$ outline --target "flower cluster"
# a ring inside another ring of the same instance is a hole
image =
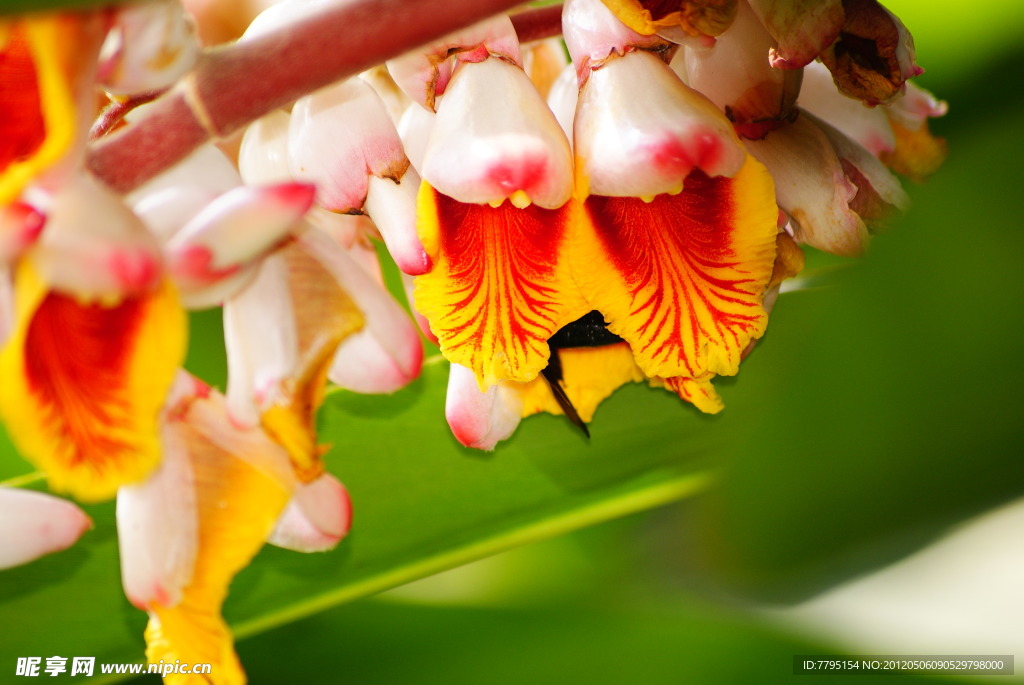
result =
[[[890,212],[908,204],[894,171],[917,180],[936,170],[946,150],[926,127],[946,106],[906,80],[918,74],[912,39],[899,20],[874,0],[677,0],[566,0],[560,38],[523,45],[505,14],[471,26],[362,74],[322,88],[250,124],[235,161],[210,144],[129,194],[119,195],[84,171],[98,94],[116,110],[154,97],[187,78],[202,53],[191,22],[176,0],[157,0],[113,9],[32,15],[0,21],[0,374],[0,416],[19,452],[46,474],[50,488],[88,502],[116,497],[124,592],[148,617],[147,659],[212,664],[216,683],[245,681],[220,610],[231,580],[265,542],[301,551],[330,550],[347,532],[352,514],[346,489],[325,468],[314,422],[328,383],[359,393],[392,393],[417,377],[423,362],[422,333],[450,363],[446,415],[456,439],[468,446],[491,450],[533,412],[564,413],[585,432],[600,402],[626,382],[648,382],[712,414],[724,407],[711,381],[735,373],[765,328],[783,282],[803,269],[802,244],[840,255],[859,255]],[[0,569],[73,544],[90,523],[77,506],[42,493],[0,487]],[[229,377],[224,395],[181,369],[187,346],[187,311],[222,306]],[[240,41],[288,33],[290,23],[317,16],[323,0],[286,0],[257,17]],[[414,312],[411,318],[385,287],[376,242],[382,240],[401,273]],[[104,116],[91,133],[97,138],[146,116],[144,105],[124,121]]]

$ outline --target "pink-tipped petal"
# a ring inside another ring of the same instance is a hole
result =
[[[395,391],[418,377],[422,366],[423,349],[415,326],[406,313],[383,287],[376,282],[327,236],[316,230],[309,230],[298,239],[335,278],[342,289],[351,297],[365,317],[365,323],[362,329],[347,337],[339,348],[328,377],[340,386],[359,392],[378,393]]]
[[[834,127],[812,115],[804,113],[826,136],[832,145],[852,182],[858,187],[858,194],[850,204],[870,226],[871,219],[884,219],[885,207],[903,210],[909,208],[910,200],[897,179],[875,155]]]
[[[292,229],[312,205],[315,193],[315,186],[299,183],[287,183],[273,186],[261,187],[242,186],[222,195],[208,205],[168,242],[166,248],[169,271],[183,293],[197,292],[236,274],[251,262],[263,256],[288,237]]]
[[[130,211],[120,197],[90,177],[78,176],[69,178],[48,208],[46,228],[30,256],[43,279],[57,290],[87,299],[138,294],[151,290],[159,283],[162,275],[162,260],[158,244],[135,214]]]
[[[104,45],[100,58],[99,76],[102,86],[112,94],[124,95],[163,89],[172,85],[194,65],[201,48],[193,24],[178,0],[159,0],[141,3],[126,4],[119,7],[114,20],[115,24]]]
[[[562,19],[563,35],[580,84],[585,81],[591,68],[599,66],[612,54],[622,55],[637,48],[650,48],[665,44],[657,35],[642,35],[625,26],[600,0],[567,0],[564,4]]]
[[[833,147],[823,132],[807,117],[801,116],[795,122],[771,132],[762,140],[745,142],[751,154],[767,167],[775,182],[776,197],[779,207],[789,215],[798,241],[837,255],[859,256],[866,247],[869,237],[865,223],[849,205],[857,195],[857,188],[847,177]]]
[[[492,57],[480,63],[461,64],[454,75],[436,116],[423,163],[423,178],[438,191],[463,203],[499,203],[511,196],[525,194],[531,202],[548,209],[560,207],[570,198],[572,190],[572,160],[568,141],[556,120],[521,68]]]
[[[839,92],[829,70],[822,63],[814,62],[805,67],[803,82],[798,101],[799,106],[804,110],[827,122],[876,156],[892,152],[895,147],[895,137],[884,108],[868,106]]]
[[[474,374],[469,368],[451,363],[446,398],[446,418],[454,436],[463,446],[492,451],[498,442],[511,436],[520,422],[523,412],[523,397],[501,384],[492,385],[487,391],[481,391]]]
[[[65,549],[75,543],[83,533],[91,527],[91,520],[77,506],[65,500],[39,492],[10,488],[0,488],[0,570],[27,563],[44,555]]]
[[[281,382],[293,374],[298,364],[298,341],[294,325],[288,325],[295,319],[294,308],[287,288],[288,268],[281,256],[271,256],[264,261],[255,280],[239,294],[225,303],[223,313],[228,372],[227,409],[232,421],[241,426],[253,426],[258,425],[261,411],[273,402]]]
[[[279,519],[275,528],[268,539],[269,543],[279,547],[301,552],[319,552],[331,550],[348,534],[352,520],[352,504],[345,487],[332,474],[326,473],[310,483],[299,486]]]
[[[388,61],[387,67],[394,81],[411,100],[428,109],[435,110],[435,98],[446,92],[454,67],[454,61],[449,57],[456,55],[461,59],[479,61],[493,55],[503,58],[517,65],[522,65],[518,39],[510,19],[505,15],[498,15],[451,34],[429,45]]]
[[[157,604],[166,607],[176,606],[192,577],[198,544],[199,529],[194,475],[189,459],[187,443],[181,434],[170,425],[181,420],[179,407],[187,405],[191,398],[182,398],[181,403],[169,403],[161,432],[163,456],[160,468],[141,484],[119,488],[117,499],[117,519],[122,581],[125,595],[134,606],[144,609]]]
[[[609,196],[653,197],[658,194],[679,192],[687,175],[694,169],[700,169],[709,176],[734,176],[744,164],[745,152],[730,123],[720,111],[702,95],[684,85],[660,58],[645,52],[634,52],[612,60],[593,72],[582,88],[576,113],[574,144],[578,173],[590,194]]]
[[[420,184],[420,177],[413,169],[409,169],[399,182],[375,177],[370,177],[365,209],[378,229],[395,263],[403,272],[413,275],[419,275],[428,272],[432,265],[419,238],[416,228],[416,202]]]
[[[239,171],[244,182],[250,185],[262,185],[288,182],[293,180],[288,163],[288,134],[291,116],[283,110],[278,110],[259,119],[248,126],[242,140],[239,152]]]
[[[927,119],[944,116],[948,111],[948,104],[944,101],[938,100],[933,94],[911,82],[907,82],[903,94],[884,107],[884,111],[894,120],[906,128],[915,131],[920,129]]]
[[[315,182],[318,187],[318,203],[327,209],[341,213],[359,212],[365,202],[367,191],[367,177],[371,175],[399,180],[409,165],[396,130],[389,117],[383,103],[370,86],[356,77],[323,89],[301,99],[294,105],[289,125],[288,156],[290,170],[295,178]]]

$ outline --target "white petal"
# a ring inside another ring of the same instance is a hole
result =
[[[407,107],[414,104],[396,84],[384,65],[380,64],[359,74],[358,78],[369,84],[385,105],[389,116],[396,128],[399,120]]]
[[[290,115],[282,110],[278,110],[259,119],[248,126],[242,140],[239,152],[239,170],[242,178],[246,184],[259,185],[287,182],[293,180],[288,164],[288,135]]]
[[[83,533],[91,527],[91,521],[77,506],[65,500],[43,493],[12,488],[0,488],[0,570],[27,563],[43,555],[62,550],[74,544]]]
[[[924,122],[929,118],[944,116],[948,111],[948,104],[944,101],[937,100],[932,93],[908,81],[905,85],[904,93],[883,108],[893,120],[913,131],[919,130]]]
[[[350,249],[367,236],[376,235],[376,229],[371,220],[365,214],[339,214],[315,205],[306,216],[307,221],[329,235],[340,245],[346,249]]]
[[[398,124],[398,131],[408,158],[413,168],[422,176],[423,161],[430,135],[436,115],[432,112],[414,104],[406,108]]]
[[[166,243],[206,206],[216,198],[217,194],[199,186],[183,185],[159,189],[143,196],[133,205],[133,210],[149,231],[162,243]]]
[[[599,0],[568,0],[564,3],[562,17],[563,36],[581,83],[586,79],[590,67],[602,63],[611,53],[621,55],[635,47],[650,47],[664,43],[658,36],[644,36],[627,27]]]
[[[835,150],[841,161],[845,161],[853,165],[869,184],[871,188],[858,188],[862,192],[873,192],[885,203],[897,209],[903,210],[909,207],[909,198],[897,179],[881,161],[863,146],[852,140],[843,133],[826,122],[805,113],[807,117],[824,133]]]
[[[264,255],[285,239],[312,204],[316,188],[307,184],[288,183],[264,187],[242,186],[222,195],[208,205],[168,242],[166,248],[169,272],[184,293],[199,291],[235,274],[248,263]]]
[[[572,193],[572,163],[569,145],[556,119],[521,69],[501,60],[492,58],[479,63],[462,64],[456,71],[438,111],[428,144],[423,165],[423,177],[437,190],[461,202],[478,204],[499,202],[522,190],[538,206],[550,209],[561,207]]]
[[[182,161],[155,177],[126,196],[125,200],[131,206],[135,206],[148,195],[165,189],[186,186],[202,188],[213,196],[221,194],[241,184],[241,177],[229,159],[217,148],[212,144],[206,144],[199,147]],[[134,112],[144,108],[139,107]]]
[[[579,92],[574,66],[571,64],[566,66],[552,85],[547,97],[547,102],[555,117],[570,143],[573,143],[573,125],[578,99]]]
[[[431,263],[419,238],[416,227],[417,199],[421,179],[413,169],[409,169],[399,183],[376,177],[370,177],[365,209],[378,229],[394,261],[403,272],[415,275],[426,273],[431,267]]]
[[[651,197],[660,193],[680,191],[686,174],[697,167],[710,176],[733,176],[744,165],[745,153],[730,123],[720,111],[702,95],[684,85],[660,58],[645,52],[634,52],[612,60],[593,72],[581,90],[575,121],[575,149],[578,173],[585,177],[591,194],[613,196]]]
[[[173,416],[173,409],[161,430],[163,455],[160,467],[144,483],[120,488],[117,497],[117,520],[122,580],[125,595],[134,606],[144,609],[158,603],[166,608],[174,606],[181,600],[182,591],[191,580],[197,551],[199,531],[195,484],[186,438],[173,425],[179,418]]]
[[[787,117],[791,111],[800,90],[801,71],[774,69],[767,59],[768,51],[775,44],[746,2],[740,2],[732,25],[708,47],[686,47],[686,68],[688,84],[706,96],[721,110],[729,112],[730,119],[735,122],[747,123]]]
[[[331,273],[364,314],[365,322],[363,329],[347,337],[339,348],[328,377],[340,386],[359,392],[391,392],[404,386],[418,376],[422,365],[423,349],[416,327],[407,314],[384,288],[377,283],[326,235],[316,230],[308,230],[299,239]]]
[[[200,51],[200,44],[193,25],[178,0],[160,0],[123,5],[117,9],[114,26],[103,47],[99,74],[101,83],[108,92],[119,95],[139,93],[167,88],[193,67]]]
[[[454,63],[449,57],[458,52],[460,59],[479,61],[490,55],[501,56],[515,64],[522,66],[518,39],[510,19],[505,14],[496,16],[460,30],[430,44],[387,62],[387,68],[395,82],[413,101],[430,110],[435,110],[435,97],[446,92],[452,74]]]
[[[134,213],[129,210],[120,197],[98,182],[87,176],[76,176],[68,179],[47,210],[46,226],[31,256],[42,277],[57,290],[90,299],[134,294],[149,290],[159,282],[162,274],[161,254],[157,242]]]
[[[259,424],[260,410],[271,404],[281,381],[294,373],[298,363],[298,340],[294,325],[289,325],[294,319],[294,306],[287,286],[288,268],[282,257],[272,256],[263,261],[257,279],[223,306],[224,331],[228,370],[227,404],[230,417],[237,425],[252,426]]]
[[[401,142],[383,103],[370,86],[357,77],[318,91],[297,101],[293,108],[289,126],[288,152],[289,168],[296,179],[314,181],[318,187],[318,204],[332,211],[346,213],[360,210],[366,200],[368,175],[400,179],[409,166]]]
[[[481,391],[475,376],[471,370],[457,364],[451,364],[447,389],[446,408],[446,418],[455,438],[465,446],[491,451],[498,442],[511,436],[522,418],[523,404],[521,396],[500,384],[493,385],[486,391]]]
[[[326,473],[312,482],[299,486],[277,523],[276,527],[268,539],[269,543],[282,548],[303,552],[315,552],[331,550],[349,532],[352,519],[352,505],[346,489],[333,475]]]
[[[826,136],[806,117],[801,116],[794,122],[769,133],[762,141],[745,141],[750,153],[767,167],[775,182],[776,198],[780,208],[792,217],[796,240],[834,254],[854,257],[862,253],[869,239],[866,225],[848,205],[857,194],[857,188],[849,181],[833,148]]]
[[[251,284],[256,278],[259,272],[259,264],[257,260],[241,267],[227,276],[204,285],[186,290],[179,289],[180,304],[186,309],[192,311],[198,311],[222,306],[229,300],[235,297]]]
[[[837,88],[831,74],[825,66],[818,61],[805,66],[803,81],[798,101],[801,108],[827,122],[876,156],[894,151],[895,138],[884,108],[867,106],[860,101],[842,94]]]

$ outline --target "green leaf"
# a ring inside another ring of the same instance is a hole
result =
[[[1020,154],[1024,141],[1020,120],[1020,95],[995,116],[985,103],[976,104],[973,118],[963,116],[971,102],[951,97],[951,159],[926,186],[911,189],[914,205],[886,234],[876,237],[870,254],[861,264],[843,271],[830,288],[785,296],[775,309],[767,338],[747,361],[738,380],[743,390],[726,410],[750,416],[728,447],[728,475],[706,503],[704,537],[716,580],[730,579],[735,586],[776,601],[802,598],[840,580],[897,559],[944,533],[953,524],[1024,494],[1024,460],[1019,459],[1024,407],[1020,400],[1020,379],[1024,377],[1024,309],[1020,304],[1024,235],[1020,229]]]
[[[413,386],[390,397],[372,397],[333,392],[320,416],[322,439],[335,445],[328,459],[330,469],[346,483],[355,506],[353,531],[335,552],[308,556],[268,547],[234,582],[225,612],[239,636],[250,635],[347,601],[513,547],[682,498],[706,486],[713,426],[667,392],[628,387],[601,410],[589,443],[564,420],[542,416],[527,422],[507,447],[492,455],[461,448],[451,436],[443,417],[447,364],[431,363]],[[120,591],[112,504],[89,508],[97,527],[70,550],[0,574],[0,624],[18,627],[8,633],[0,646],[0,669],[21,656],[96,656],[98,661],[121,662],[141,659],[144,615],[127,604]]]

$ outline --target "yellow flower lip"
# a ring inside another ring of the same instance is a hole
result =
[[[0,414],[21,454],[47,472],[51,487],[89,501],[111,498],[120,486],[144,479],[160,461],[157,420],[177,368],[184,356],[186,321],[173,287],[166,282],[153,293],[123,299],[113,304],[79,302],[74,297],[54,292],[25,261],[18,271],[15,283],[17,317],[14,332],[0,353],[0,372],[5,380],[0,389]]]
[[[30,181],[64,155],[74,140],[76,115],[71,87],[61,61],[63,50],[59,50],[61,32],[60,19],[54,16],[16,20],[0,36],[0,109],[3,113],[3,136],[0,140],[0,206],[14,199]]]

